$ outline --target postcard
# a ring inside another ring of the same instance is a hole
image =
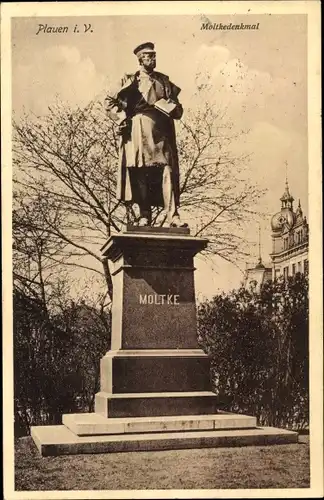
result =
[[[2,181],[4,483],[5,499],[130,498],[195,498],[314,497],[323,495],[322,233],[320,62],[320,5],[318,1],[112,2],[1,3]]]

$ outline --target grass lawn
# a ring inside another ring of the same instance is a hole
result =
[[[309,453],[308,436],[299,436],[299,444],[268,446],[256,446],[237,448],[218,448],[183,450],[64,456],[41,458],[31,438],[21,438],[16,442],[15,461],[16,490],[84,490],[153,489],[217,489],[266,488],[309,488]]]

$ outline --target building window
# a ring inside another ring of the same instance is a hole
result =
[[[292,264],[292,275],[294,276],[296,273],[296,264]]]
[[[288,237],[284,238],[284,250],[288,249],[288,238],[286,238]]]
[[[283,268],[283,273],[284,279],[287,279],[289,275],[289,268],[288,266]]]
[[[298,262],[297,267],[299,273],[302,273],[302,267],[301,262]]]
[[[308,259],[305,259],[304,262],[304,272],[305,274],[308,273],[309,268],[308,263]]]

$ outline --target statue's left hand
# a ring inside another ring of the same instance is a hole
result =
[[[171,112],[170,117],[174,119],[179,119],[182,117],[183,113],[183,108],[181,104],[179,102],[173,101],[170,99],[169,98],[170,102],[174,102],[176,105],[175,109]]]

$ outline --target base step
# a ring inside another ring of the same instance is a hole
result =
[[[298,434],[294,432],[280,429],[266,427],[253,429],[198,431],[151,433],[147,434],[126,434],[91,436],[77,436],[63,424],[56,426],[37,426],[31,428],[31,435],[38,449],[42,456],[52,456],[74,454],[85,454],[104,453],[182,449],[258,445],[283,444],[294,443],[298,442]]]
[[[75,434],[80,436],[85,435],[121,434],[136,433],[159,432],[205,430],[256,428],[256,418],[250,416],[221,412],[217,414],[207,415],[192,415],[152,417],[106,418],[98,414],[94,413],[64,414],[62,420],[63,424],[71,430]]]

